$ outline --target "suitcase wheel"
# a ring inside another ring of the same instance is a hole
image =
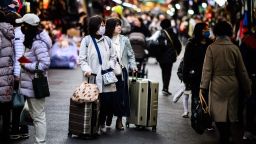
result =
[[[152,132],[156,132],[156,126],[153,126],[152,128]]]
[[[143,129],[141,130],[146,129],[146,126],[140,125],[139,125],[135,124],[136,128],[139,129]]]

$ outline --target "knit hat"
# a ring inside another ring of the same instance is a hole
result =
[[[113,6],[112,11],[115,12],[121,16],[123,15],[123,7],[119,5],[114,7]]]

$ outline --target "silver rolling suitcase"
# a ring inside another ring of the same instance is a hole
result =
[[[130,105],[130,115],[127,120],[126,125],[129,128],[129,124],[134,124],[138,127],[152,127],[152,131],[156,131],[157,122],[158,104],[158,99],[159,83],[146,79],[136,79],[138,80],[133,79],[129,79]]]

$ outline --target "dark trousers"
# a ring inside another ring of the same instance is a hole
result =
[[[114,103],[114,115],[118,117],[127,116],[127,118],[130,114],[130,104],[129,99],[128,82],[128,74],[126,69],[123,70],[123,75],[121,75],[117,76],[118,80],[118,82],[116,84],[117,91],[115,92]]]
[[[12,132],[13,134],[24,133],[28,133],[28,126],[26,125],[22,125],[22,127],[20,124],[20,117],[23,107],[18,107],[20,108],[13,108],[12,111]],[[21,127],[21,129],[19,129],[20,127],[20,125]]]
[[[196,108],[198,104],[199,100],[199,87],[193,86],[191,86],[192,97],[191,100],[192,104],[191,102],[191,112],[193,112]]]
[[[4,103],[0,103],[0,113],[2,116],[3,121],[2,126],[2,134],[0,135],[4,135],[2,136],[7,137],[9,135],[10,121],[10,114],[11,104],[10,102],[6,102]]]
[[[217,128],[219,132],[219,144],[230,144],[229,138],[231,137],[232,139],[233,144],[242,144],[243,130],[241,124],[242,123],[235,122],[237,123],[221,122],[217,122],[215,123]]]
[[[101,93],[99,98],[100,100],[100,107],[99,122],[100,125],[105,125],[106,120],[107,116],[109,116],[113,115],[113,103],[114,99],[113,101],[114,95],[116,93],[112,92],[109,92],[105,93]]]
[[[172,69],[173,63],[160,63],[160,67],[162,71],[163,88],[163,89],[168,90],[169,88],[169,81],[170,83]]]

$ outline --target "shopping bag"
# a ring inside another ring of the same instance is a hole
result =
[[[23,107],[25,102],[24,100],[24,96],[19,93],[18,91],[14,90],[12,97],[12,107],[15,108]]]
[[[191,120],[191,125],[194,130],[199,134],[203,134],[205,130],[205,129],[211,126],[212,120],[209,112],[209,108],[203,96],[200,91],[199,98],[199,103],[198,101],[196,109],[192,111]]]
[[[71,98],[74,102],[81,103],[89,102],[93,102],[97,100],[98,100],[99,92],[99,90],[96,84],[95,85],[96,81],[96,74],[92,74],[91,77],[93,76],[94,80],[95,81],[90,83],[90,77],[88,77],[88,81],[81,82],[83,83],[78,87],[76,89],[74,92],[72,97]]]
[[[39,70],[38,67],[39,63],[37,62],[36,66],[34,79],[32,81],[33,88],[35,97],[36,98],[38,99],[43,98],[50,96],[50,93],[48,84],[48,80],[46,76],[44,76],[43,71]]]
[[[29,110],[27,102],[27,100],[24,105],[23,109],[20,116],[20,124],[23,125],[33,125],[33,120],[29,112]]]

